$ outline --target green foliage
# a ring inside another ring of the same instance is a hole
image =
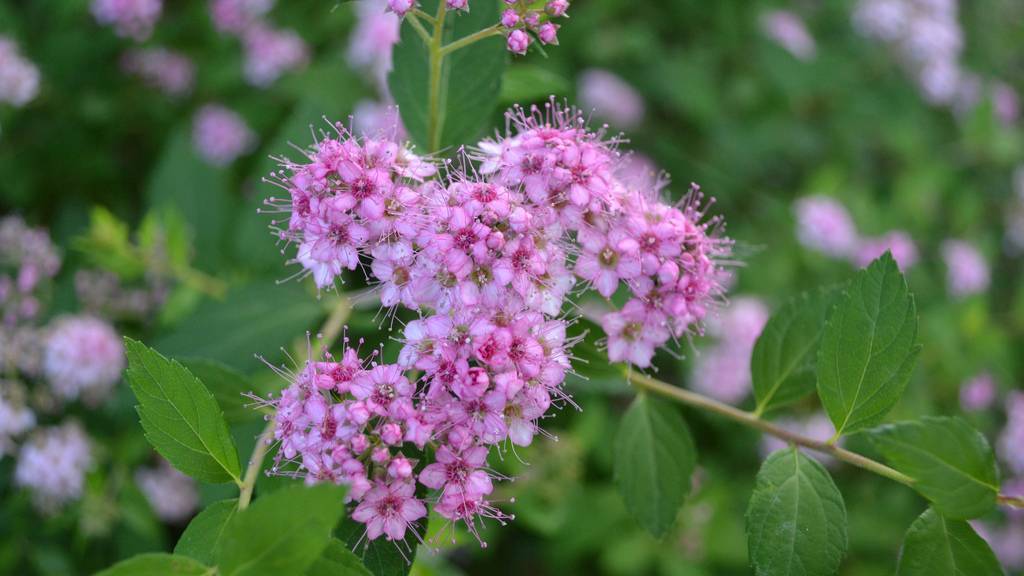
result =
[[[656,537],[663,537],[674,523],[691,485],[691,477],[696,465],[696,449],[688,428],[675,406],[648,394],[639,394],[623,417],[614,443],[614,480],[628,508],[638,523]]]
[[[173,550],[176,555],[189,557],[209,565],[215,564],[219,553],[220,544],[228,524],[237,512],[237,498],[215,502],[209,505],[193,518],[180,537]]]
[[[344,488],[330,484],[322,484],[312,487],[294,486],[282,489],[257,499],[249,508],[234,515],[228,523],[221,540],[218,567],[223,576],[248,576],[288,574],[300,574],[316,562],[331,540],[331,531],[341,517],[344,509]]]
[[[453,151],[462,145],[470,143],[486,129],[499,98],[502,77],[508,58],[501,36],[478,41],[469,48],[456,51],[445,57],[442,67],[439,118],[440,133],[439,148]],[[393,53],[394,67],[388,78],[390,90],[399,108],[404,125],[415,143],[426,151],[432,151],[428,142],[429,118],[429,49],[407,20],[402,24],[401,39]],[[467,13],[449,12],[445,20],[444,44],[457,40],[491,25],[499,19],[498,2],[480,2]],[[419,4],[427,13],[436,13],[438,0],[425,0]],[[431,33],[433,27],[424,23]]]
[[[774,313],[765,326],[754,347],[751,359],[751,372],[753,389],[759,413],[764,413],[796,401],[813,391],[815,387],[815,367],[819,343],[824,329],[826,317],[834,298],[833,290],[819,290],[808,294],[802,294]]]
[[[345,543],[337,539],[331,539],[323,553],[307,570],[306,576],[374,576],[365,566],[361,561],[348,547]]]
[[[891,255],[886,253],[858,274],[835,306],[826,325],[820,346],[817,364],[817,388],[823,404],[836,429],[837,436],[854,432],[878,423],[899,400],[908,382],[920,348],[916,343],[917,327],[916,305],[903,276]]]
[[[127,377],[139,403],[137,408],[146,437],[162,456],[182,472],[201,480],[214,483],[234,481],[240,483],[240,470],[237,452],[220,409],[215,399],[199,380],[177,361],[170,360],[135,340],[125,338],[128,362]]]
[[[251,381],[239,372],[218,361],[196,358],[194,359],[183,359],[182,362],[210,391],[223,411],[228,423],[232,424],[259,419],[261,412],[249,405],[253,401],[244,394],[254,393],[254,387]]]
[[[911,525],[904,539],[896,572],[897,576],[1000,576],[1004,574],[991,549],[967,522],[947,519],[930,507]]]
[[[99,573],[95,576],[210,576],[217,574],[215,570],[187,557],[158,553],[139,555],[118,563]]]
[[[568,79],[544,67],[527,64],[517,64],[508,67],[503,76],[501,83],[500,101],[504,105],[524,104],[545,99],[553,95],[565,94],[571,88]]]
[[[747,510],[747,535],[750,561],[758,576],[827,576],[836,573],[848,546],[846,509],[842,496],[824,467],[792,447],[771,453],[757,474],[757,482]]]
[[[953,519],[968,519],[982,516],[995,508],[999,482],[994,454],[986,438],[961,418],[939,417],[924,417],[919,420],[888,424],[870,431],[870,439],[892,467],[914,479],[914,487],[927,498],[943,516]]]

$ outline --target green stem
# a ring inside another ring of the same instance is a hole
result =
[[[437,152],[440,148],[443,120],[441,116],[441,101],[442,75],[444,56],[441,52],[446,14],[446,4],[445,0],[439,0],[437,14],[434,20],[434,29],[428,45],[429,57],[428,112],[428,132],[427,136],[428,152]]]
[[[409,22],[412,27],[421,38],[428,48],[431,44],[432,40],[432,36],[427,31],[419,19],[416,14],[409,14],[408,17]],[[425,17],[427,16],[420,11],[416,11],[422,15],[419,17]],[[433,22],[433,18],[429,16],[428,22]]]
[[[352,311],[352,304],[350,299],[344,295],[340,295],[337,303],[333,306],[330,314],[324,323],[318,335],[316,347],[313,351],[313,357],[318,359],[323,351],[328,350],[333,346]]]
[[[247,467],[240,489],[240,494],[238,504],[238,510],[245,510],[248,506],[251,500],[259,472],[261,469],[264,458],[269,448],[271,439],[273,435],[275,422],[271,419],[258,438]]]
[[[684,404],[712,412],[779,438],[793,444],[828,455],[852,465],[865,469],[905,485],[913,487],[914,479],[884,464],[835,445],[834,440],[822,441],[797,434],[761,419],[757,413],[745,411],[703,395],[687,390],[630,370],[626,374],[628,380],[639,388]],[[998,494],[997,499],[1000,504],[1018,508],[1024,508],[1024,498]]]
[[[503,34],[501,25],[493,25],[477,32],[443,46],[440,50],[441,55],[445,56],[453,52],[479,41],[494,36]]]

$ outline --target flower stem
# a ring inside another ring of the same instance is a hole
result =
[[[791,443],[812,450],[829,455],[837,459],[870,471],[905,485],[913,487],[914,479],[884,464],[837,446],[831,441],[822,441],[800,435],[784,429],[760,418],[759,414],[745,411],[703,395],[687,390],[630,370],[626,375],[630,382],[643,390],[671,399],[680,403],[712,412],[772,435]],[[997,499],[1001,504],[1024,509],[1024,498],[1008,496],[1000,494]]]
[[[441,116],[441,104],[442,74],[444,55],[441,51],[446,15],[446,4],[445,0],[439,0],[437,14],[434,20],[433,33],[428,45],[429,59],[428,114],[428,129],[427,138],[428,152],[436,152],[440,149],[443,120]]]
[[[446,55],[484,39],[494,36],[502,34],[500,25],[493,25],[479,31],[449,43],[440,48],[440,52],[442,56]]]
[[[238,510],[245,510],[248,506],[251,500],[255,486],[258,474],[262,467],[263,460],[269,448],[274,429],[275,422],[272,418],[266,426],[258,438],[250,459],[241,485],[238,506]]]
[[[336,341],[352,310],[352,302],[346,295],[339,295],[338,301],[334,304],[328,317],[321,328],[317,338],[317,343],[312,355],[315,358],[319,358],[322,352],[331,348]]]

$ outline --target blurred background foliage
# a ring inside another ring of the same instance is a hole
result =
[[[987,102],[960,113],[928,104],[888,48],[857,34],[851,24],[852,1],[748,2],[578,0],[560,34],[560,45],[513,61],[503,83],[502,105],[543,101],[551,93],[575,102],[577,78],[590,67],[611,70],[639,91],[647,110],[623,147],[641,152],[674,176],[677,195],[693,180],[717,200],[711,211],[725,216],[741,262],[733,294],[756,296],[774,308],[803,289],[847,280],[854,267],[808,250],[796,240],[793,201],[814,193],[839,199],[865,236],[906,229],[921,255],[907,275],[921,314],[922,361],[892,419],[930,413],[958,413],[961,384],[980,373],[991,373],[1002,395],[1021,387],[1024,304],[1021,259],[1005,246],[1005,216],[1014,199],[1013,171],[1024,158],[1024,136],[1017,122],[1000,122]],[[269,16],[278,26],[295,29],[312,49],[309,65],[263,89],[244,82],[239,43],[214,31],[205,1],[168,2],[150,43],[174,47],[198,63],[196,87],[190,96],[172,100],[122,72],[117,62],[131,44],[94,23],[86,0],[5,0],[0,3],[0,33],[13,37],[42,73],[41,95],[25,108],[0,107],[0,210],[49,228],[66,257],[54,291],[52,315],[74,308],[73,271],[80,266],[103,267],[130,281],[147,262],[147,231],[158,221],[168,240],[162,261],[177,287],[158,316],[122,328],[169,355],[204,359],[189,364],[205,377],[234,379],[239,391],[270,392],[283,384],[254,354],[276,363],[306,353],[306,330],[315,331],[338,300],[334,293],[317,294],[309,281],[278,282],[291,274],[258,206],[277,189],[261,180],[277,166],[272,156],[297,154],[288,144],[306,145],[324,118],[345,119],[359,100],[376,97],[375,80],[349,66],[344,55],[355,20],[352,4],[318,0],[281,1]],[[464,533],[444,534],[439,519],[430,526],[440,555],[420,551],[415,574],[583,574],[687,576],[749,574],[742,518],[760,460],[758,434],[704,414],[685,410],[701,456],[696,486],[670,535],[658,542],[633,523],[611,481],[611,445],[620,414],[632,396],[621,376],[601,365],[593,331],[576,355],[594,360],[571,385],[582,412],[564,409],[546,427],[559,441],[543,440],[491,464],[518,479],[500,488],[516,521],[501,529],[488,527],[485,550]],[[0,459],[0,573],[85,574],[135,552],[172,548],[184,524],[162,524],[132,481],[132,469],[153,457],[136,423],[131,392],[122,384],[113,403],[79,413],[101,452],[81,502],[41,521],[25,494],[11,485],[12,458]],[[911,490],[850,467],[832,470],[849,508],[851,551],[840,572],[847,576],[891,575],[902,534],[925,505]],[[1011,0],[973,0],[959,5],[966,67],[1024,89],[1024,4]],[[192,114],[210,100],[237,110],[258,136],[258,147],[226,168],[210,166],[197,156],[190,141]],[[940,245],[949,237],[966,238],[980,248],[993,272],[989,291],[956,300],[947,291]],[[761,32],[760,15],[776,7],[800,13],[818,46],[814,59],[797,59]],[[373,307],[354,312],[349,332],[392,356],[397,350]],[[236,398],[222,399],[243,455],[250,449],[263,423]],[[686,386],[703,342],[698,337],[680,360],[666,353],[658,357],[661,379]],[[966,416],[994,440],[1006,420],[999,404]],[[204,504],[224,496],[217,486],[201,486]],[[791,411],[811,415],[819,409],[810,399]],[[258,490],[272,490],[286,480],[262,479]],[[359,290],[363,280],[354,277],[342,290]],[[853,437],[850,448],[871,452]]]

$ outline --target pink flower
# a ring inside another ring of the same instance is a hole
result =
[[[258,87],[266,87],[271,85],[284,73],[302,68],[307,64],[309,57],[309,50],[302,38],[292,30],[276,30],[260,23],[250,27],[246,30],[242,39],[245,50],[244,72],[247,82]]]
[[[769,311],[764,303],[754,298],[739,298],[734,300],[716,317],[712,317],[708,323],[708,332],[717,338],[717,343],[699,353],[695,360],[692,383],[694,390],[728,403],[737,403],[749,394],[751,388],[750,361],[754,346],[769,317]]]
[[[387,0],[389,9],[400,17],[404,16],[407,13],[416,5],[415,0]]]
[[[209,163],[218,166],[225,166],[230,164],[240,156],[252,150],[256,143],[256,136],[241,116],[227,108],[216,104],[206,104],[197,112],[193,120],[193,144],[199,156]]]
[[[538,36],[541,42],[545,44],[554,45],[558,45],[557,32],[560,26],[559,26],[551,22],[546,22],[539,27],[538,32]]]
[[[93,0],[91,6],[92,13],[98,23],[113,26],[119,36],[130,38],[136,41],[143,41],[149,38],[155,24],[162,12],[162,0]]]
[[[127,72],[139,77],[147,84],[172,97],[183,97],[192,91],[195,80],[195,65],[190,59],[180,53],[162,48],[134,49],[126,53],[122,59],[122,68]]]
[[[901,269],[905,271],[914,266],[918,260],[918,253],[916,245],[908,233],[896,230],[879,237],[863,238],[859,241],[854,258],[854,263],[859,267],[864,267],[889,250]]]
[[[275,0],[212,0],[210,4],[210,14],[216,28],[221,32],[237,35],[241,35],[251,26],[259,22],[273,7]]]
[[[73,400],[83,396],[88,403],[95,405],[106,398],[120,378],[125,365],[124,351],[121,339],[111,326],[103,320],[87,316],[63,317],[55,322],[46,341],[43,368],[52,390],[60,397],[66,400]]]
[[[370,71],[380,86],[386,88],[386,76],[392,66],[392,52],[399,39],[400,17],[405,12],[389,11],[386,0],[365,0],[356,3],[356,25],[351,34],[346,55],[348,61],[353,67]],[[356,120],[361,121],[362,114],[357,110],[353,115]]]
[[[445,0],[447,8],[450,10],[468,11],[468,0]]]
[[[966,411],[977,411],[984,410],[991,406],[996,397],[997,391],[996,384],[991,374],[987,373],[982,373],[963,383],[960,390],[960,403],[962,408]]]
[[[799,199],[795,206],[797,221],[797,238],[806,247],[832,257],[846,257],[855,250],[859,241],[857,232],[847,211],[837,200],[824,196],[809,196]]]
[[[525,54],[529,46],[531,40],[529,35],[524,30],[514,30],[508,35],[507,42],[507,46],[508,50],[514,53],[522,55]]]
[[[602,320],[602,326],[608,338],[608,359],[614,362],[629,362],[644,369],[649,366],[655,350],[669,339],[669,334],[664,317],[658,313],[647,308],[640,300],[632,299],[620,311],[606,314]]]
[[[165,521],[177,523],[187,519],[196,511],[199,503],[199,495],[195,481],[170,466],[165,460],[161,460],[160,465],[155,468],[142,468],[136,471],[135,476],[136,483],[158,518]]]
[[[81,497],[84,486],[86,474],[94,463],[89,439],[77,422],[70,421],[59,426],[38,429],[20,450],[14,474],[14,484],[30,489],[34,504],[43,512],[54,513],[64,505]]]
[[[608,120],[618,127],[627,129],[635,127],[641,123],[645,114],[645,106],[642,96],[627,82],[610,71],[599,69],[587,69],[579,76],[577,91],[581,106],[588,109],[594,109],[596,114]]]
[[[412,482],[397,480],[387,484],[379,484],[370,490],[352,513],[352,518],[367,525],[367,536],[371,541],[384,534],[389,541],[403,540],[407,528],[411,527],[417,520],[426,516],[426,509],[422,502],[414,497],[415,486]]]
[[[507,28],[512,28],[516,26],[520,21],[520,17],[517,11],[511,8],[503,11],[501,17],[500,21],[501,25]]]
[[[760,18],[760,24],[763,32],[771,39],[800,60],[809,60],[814,58],[816,54],[816,46],[814,38],[808,31],[802,19],[795,13],[783,10],[772,10],[763,13]]]
[[[15,42],[6,36],[0,35],[0,102],[9,104],[20,108],[35,98],[39,91],[40,75],[38,68],[31,62],[22,56]]]
[[[962,240],[950,239],[942,243],[942,256],[947,268],[947,289],[954,297],[965,297],[983,292],[988,289],[990,281],[990,273],[989,268],[982,254],[971,244]]]

